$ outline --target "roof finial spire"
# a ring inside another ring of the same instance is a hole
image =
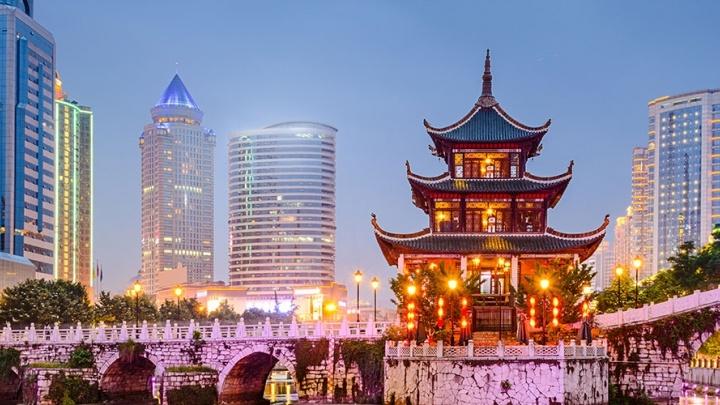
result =
[[[479,102],[482,107],[491,107],[498,103],[494,98],[492,94],[492,76],[491,71],[490,50],[487,48],[486,53],[484,69],[484,73],[482,77],[483,81],[482,93]]]

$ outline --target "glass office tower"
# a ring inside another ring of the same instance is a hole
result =
[[[93,287],[92,244],[93,153],[93,114],[91,109],[70,99],[64,94],[60,77],[56,75],[55,83],[56,161],[56,177],[55,278],[81,283],[88,288],[91,296]]]
[[[140,279],[146,293],[153,294],[162,286],[158,286],[158,273],[182,266],[187,269],[189,283],[213,281],[213,188],[214,150],[216,139],[214,132],[201,126],[203,114],[178,75],[176,74],[158,102],[151,110],[153,123],[146,126],[140,140],[142,160],[142,208],[141,237],[142,261]]]
[[[653,265],[654,272],[668,267],[667,258],[676,254],[678,246],[685,242],[692,242],[698,247],[708,242],[713,226],[720,224],[720,88],[657,98],[649,103],[648,175],[652,202],[647,208],[652,211],[653,246],[654,250]]]
[[[0,5],[0,52],[2,59],[0,63],[0,127],[0,252],[29,259],[38,271],[52,277],[54,264],[55,180],[54,98],[55,45],[53,36],[32,18],[32,0],[1,0]]]
[[[288,298],[296,287],[328,285],[334,281],[335,242],[335,138],[337,130],[327,125],[309,122],[288,122],[261,129],[234,133],[229,144],[229,235],[230,241],[229,264],[230,284],[247,287],[250,295],[272,299],[277,295]]]

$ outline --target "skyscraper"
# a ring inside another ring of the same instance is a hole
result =
[[[92,169],[93,131],[93,114],[91,109],[69,99],[64,93],[60,76],[56,75],[55,83],[56,161],[56,175],[55,194],[56,208],[55,241],[55,278],[81,283],[91,290],[93,286],[92,251],[92,191],[93,173]]]
[[[597,273],[593,281],[593,288],[597,291],[603,290],[609,286],[613,280],[615,263],[613,244],[606,239],[604,239],[594,253],[585,263],[592,266],[594,271]]]
[[[335,246],[335,138],[337,130],[327,125],[309,122],[288,122],[261,129],[234,133],[229,144],[229,222],[230,250],[229,264],[231,285],[245,286],[261,300],[276,293],[286,297],[294,287],[328,284],[334,282]]]
[[[615,263],[629,270],[634,257],[632,247],[631,227],[634,220],[634,215],[632,206],[629,206],[626,211],[626,215],[617,217],[614,232],[614,240],[613,242],[614,254]]]
[[[0,64],[0,197],[0,252],[16,256],[23,256],[32,262],[38,272],[52,276],[54,262],[55,178],[54,104],[53,100],[55,47],[53,35],[32,19],[34,2],[28,0],[1,0],[0,5],[0,53],[2,57]]]
[[[216,139],[214,132],[200,126],[203,115],[177,73],[151,112],[153,123],[146,126],[140,140],[142,167],[142,219],[141,242],[142,252],[141,283],[147,293],[154,294],[158,288],[157,281],[159,272],[170,270],[182,264],[188,270],[188,282],[195,283],[213,281],[213,156]]]
[[[720,224],[720,89],[711,89],[671,96],[660,97],[649,102],[648,141],[648,172],[652,203],[647,206],[652,215],[653,253],[652,268],[654,273],[668,266],[667,258],[677,253],[677,247],[684,242],[694,242],[697,247],[707,243],[714,225]]]
[[[652,220],[649,214],[648,205],[650,192],[648,188],[649,184],[648,178],[647,149],[642,147],[635,147],[632,153],[632,183],[631,200],[632,216],[629,224],[630,254],[633,258],[638,257],[642,259],[642,265],[639,270],[639,275],[640,279],[647,277],[651,275],[652,237],[652,232],[649,224]]]

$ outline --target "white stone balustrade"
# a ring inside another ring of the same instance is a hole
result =
[[[409,346],[401,342],[386,341],[385,354],[386,358],[429,360],[445,360],[449,358],[486,360],[505,359],[573,359],[606,358],[607,354],[606,347],[597,342],[590,346],[583,344],[576,345],[575,341],[570,341],[568,345],[561,341],[557,346],[547,346],[537,345],[531,340],[528,345],[507,346],[501,343],[495,346],[475,346],[471,340],[466,346],[444,346],[442,342],[438,342],[436,346],[416,346],[412,341]]]
[[[596,316],[595,320],[598,326],[602,328],[613,328],[625,325],[631,325],[649,322],[661,319],[672,315],[690,312],[709,307],[720,305],[720,287],[715,289],[702,292],[697,290],[692,294],[681,297],[674,297],[664,302],[653,304],[646,304],[640,308],[636,308],[610,313],[601,314]]]
[[[216,321],[202,325],[193,321],[180,326],[173,325],[168,320],[161,329],[156,323],[151,327],[145,322],[138,326],[124,322],[120,325],[107,325],[102,322],[93,327],[85,328],[80,324],[63,328],[57,325],[36,328],[36,326],[12,328],[9,324],[3,327],[0,336],[0,346],[17,345],[28,343],[73,344],[84,342],[89,343],[113,343],[126,341],[130,339],[142,342],[173,341],[191,340],[193,335],[196,330],[204,340],[241,340],[296,339],[301,338],[316,339],[328,337],[371,339],[380,337],[393,322],[367,322],[358,323],[345,321],[341,322],[323,322],[317,321],[301,323],[293,319],[289,327],[281,323],[271,324],[269,320],[256,326],[247,326],[242,319],[236,324],[222,324]]]

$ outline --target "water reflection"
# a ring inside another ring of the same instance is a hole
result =
[[[675,404],[684,405],[720,405],[720,397],[712,396],[688,395],[690,396],[684,396],[679,398],[679,402],[674,402]],[[659,402],[659,404],[666,403],[664,402]]]
[[[264,398],[274,405],[284,405],[297,403],[298,399],[298,395],[292,377],[287,369],[278,363],[271,372],[266,383],[264,394]]]

